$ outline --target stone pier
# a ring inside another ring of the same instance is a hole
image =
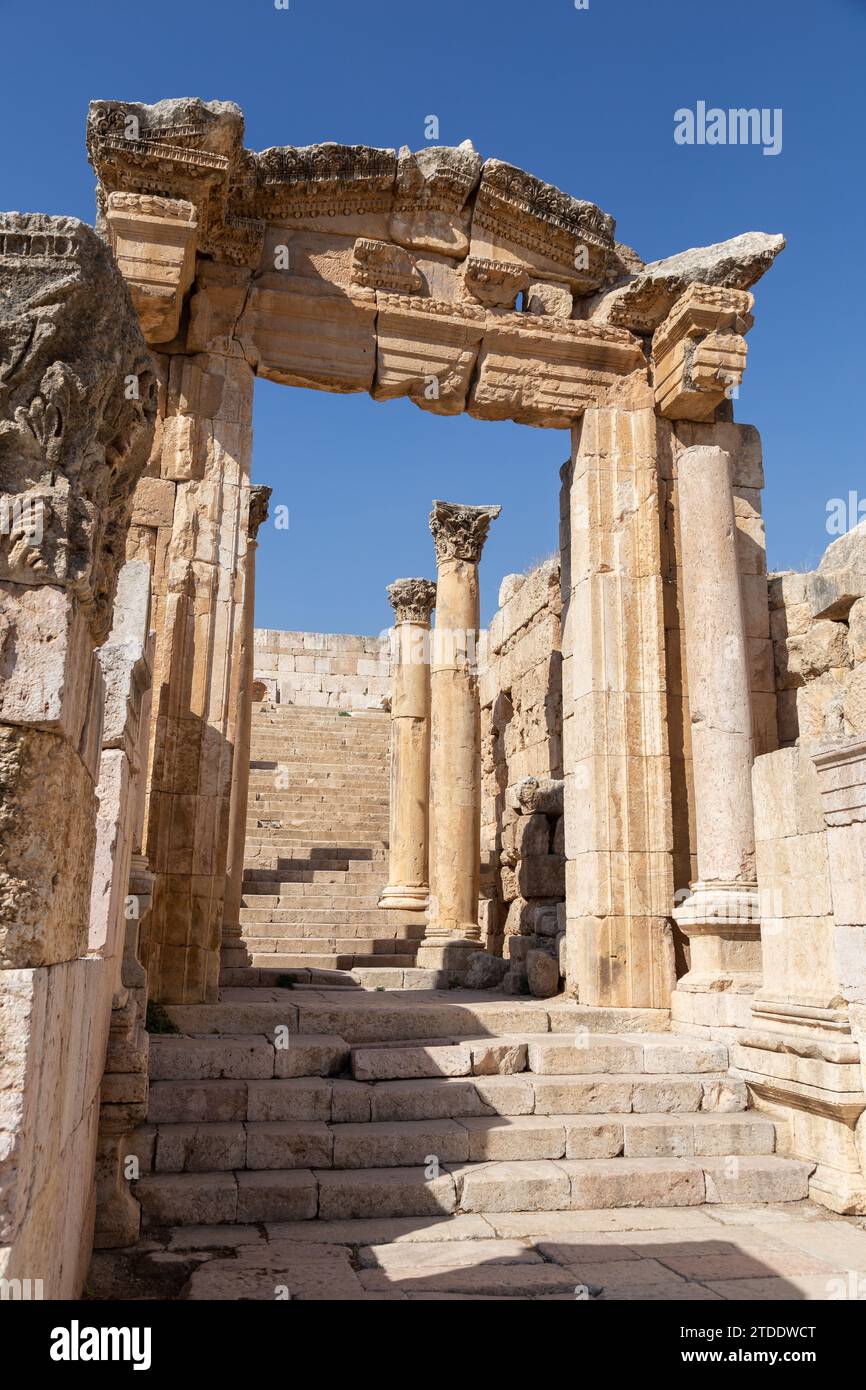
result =
[[[418,965],[459,975],[461,954],[479,945],[478,905],[480,870],[480,714],[477,652],[480,620],[478,566],[491,521],[501,513],[499,506],[467,506],[435,500],[429,521],[437,556],[436,620],[431,655],[430,877],[430,900],[427,931],[418,955]]]
[[[395,612],[393,639],[393,683],[391,721],[389,880],[379,900],[379,908],[423,912],[428,906],[428,809],[430,770],[430,616],[436,602],[436,584],[424,578],[399,579],[388,587],[388,595]]]
[[[747,1025],[752,994],[760,983],[761,960],[751,777],[753,742],[749,663],[738,560],[730,455],[718,446],[695,446],[685,449],[678,458],[678,492],[684,587],[686,655],[695,801],[698,877],[673,914],[692,947],[689,973],[679,980],[672,1001],[672,1016],[677,1023],[713,1028]]]

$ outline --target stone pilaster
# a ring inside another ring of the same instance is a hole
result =
[[[589,408],[574,433],[574,458],[562,472],[562,568],[563,736],[568,988],[587,1004],[616,1007],[667,1007],[675,978],[670,910],[673,894],[671,797],[665,652],[657,425],[647,387],[638,405]]]
[[[760,983],[759,919],[751,777],[753,742],[749,662],[738,559],[730,455],[715,446],[692,446],[678,455],[677,486],[682,553],[686,664],[696,818],[697,878],[673,914],[691,944],[690,970],[679,982],[671,1004],[676,1023],[711,1028],[727,1028],[748,1023],[750,996]]]
[[[258,485],[249,488],[248,530],[238,670],[237,712],[229,818],[228,856],[223,918],[223,943],[237,942],[240,937],[239,913],[242,899],[249,783],[254,653],[255,558],[257,553],[259,528],[267,519],[271,488]]]
[[[253,371],[235,344],[220,339],[219,350],[164,358],[160,429],[149,472],[136,492],[131,553],[154,556],[154,624],[157,634],[154,680],[154,713],[145,850],[155,876],[153,909],[142,944],[153,997],[163,1002],[201,1002],[217,995],[228,845],[231,783],[237,712],[237,661],[247,544],[245,502],[250,467]]]
[[[90,952],[106,960],[108,988],[113,995],[110,1021],[106,1019],[105,1067],[101,1087],[96,1169],[97,1201],[94,1238],[97,1249],[132,1244],[139,1235],[140,1209],[130,1190],[130,1179],[140,1175],[128,1163],[136,1151],[129,1137],[147,1118],[149,1037],[146,1031],[147,976],[138,958],[139,926],[149,907],[149,896],[139,891],[148,867],[142,857],[144,783],[151,708],[150,697],[154,636],[150,629],[150,574],[146,563],[128,562],[121,571],[112,632],[98,654],[107,689],[98,799],[97,846],[91,903]]]
[[[393,669],[391,724],[389,879],[379,901],[379,907],[423,913],[428,906],[428,810],[430,771],[430,617],[436,602],[436,585],[425,578],[399,579],[388,587],[388,598],[395,612],[392,647]]]
[[[478,904],[480,869],[480,716],[477,652],[480,620],[478,566],[491,521],[501,513],[498,506],[467,506],[436,501],[429,519],[437,556],[436,616],[431,658],[430,878],[430,900],[426,933],[418,954],[418,964],[458,974],[465,949],[479,947]]]

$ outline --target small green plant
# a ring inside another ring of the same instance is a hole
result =
[[[145,1027],[147,1032],[153,1034],[178,1034],[179,1030],[169,1017],[162,1005],[155,1001],[149,1000],[147,1005]]]
[[[350,718],[350,712],[342,710],[338,712],[338,717],[343,718]]]

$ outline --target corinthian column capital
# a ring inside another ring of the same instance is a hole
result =
[[[478,564],[488,534],[490,523],[500,515],[501,507],[497,505],[487,506],[471,506],[434,500],[430,518],[430,527],[434,540],[437,560],[458,559]]]
[[[405,622],[424,623],[429,624],[432,611],[436,602],[436,583],[424,578],[402,578],[395,581],[387,587],[388,599],[394,610],[397,623]]]

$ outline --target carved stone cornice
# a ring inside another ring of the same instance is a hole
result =
[[[472,210],[470,200],[478,184],[483,161],[470,142],[466,141],[459,147],[431,146],[414,153],[404,146],[399,154],[393,207],[389,224],[389,234],[398,244],[415,249],[425,249],[460,258],[467,254]]]
[[[402,578],[387,586],[388,599],[395,612],[396,623],[407,622],[422,624],[429,624],[436,600],[436,582],[423,578]]]
[[[133,490],[145,465],[156,411],[156,380],[126,287],[105,243],[78,219],[3,212],[0,216],[0,474],[4,522],[0,528],[0,578],[25,585],[56,585],[74,590],[96,644],[103,642],[110,626],[117,573],[123,561]]]
[[[747,291],[693,283],[687,288],[653,338],[651,359],[656,406],[660,414],[671,419],[708,420],[730,391],[741,383],[745,369],[747,350],[743,335],[750,329],[754,321],[750,312],[755,298]]]
[[[490,523],[500,515],[501,507],[497,505],[485,506],[474,506],[434,500],[429,522],[435,545],[437,560],[458,559],[478,564],[488,534]]]
[[[494,248],[500,245],[513,252],[498,259],[511,259],[516,248],[529,253],[530,263],[541,269],[547,268],[585,293],[600,286],[604,281],[609,257],[614,249],[615,220],[591,202],[577,199],[514,166],[498,160],[486,160],[475,202],[472,230],[472,254],[495,256],[495,252],[476,250],[476,243]]]
[[[268,520],[268,510],[272,489],[264,485],[252,485],[250,489],[248,523],[248,536],[251,541],[257,541],[259,528]]]

